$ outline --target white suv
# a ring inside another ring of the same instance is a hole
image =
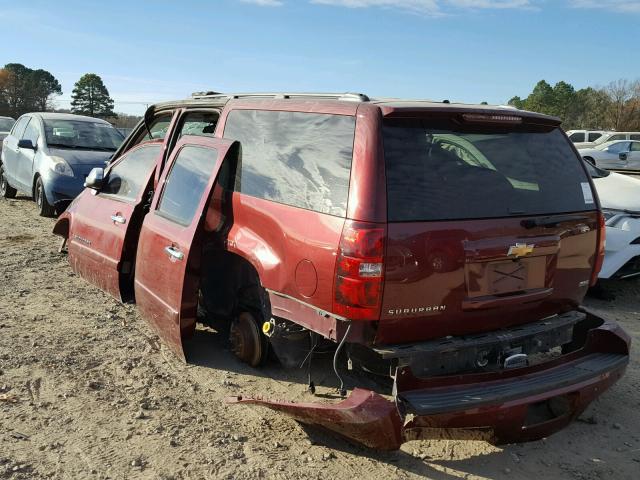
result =
[[[600,138],[604,134],[608,132],[600,130],[570,130],[566,132],[568,137],[574,144],[577,143],[594,142]]]
[[[584,148],[592,148],[607,142],[622,140],[640,140],[640,132],[619,132],[611,131],[609,132],[601,132],[601,136],[595,140],[591,140],[584,142],[577,142],[573,140],[574,144],[577,149]]]

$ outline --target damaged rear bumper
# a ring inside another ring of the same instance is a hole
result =
[[[628,335],[614,322],[602,319],[584,309],[589,321],[600,325],[587,331],[583,348],[543,364],[496,372],[421,378],[414,376],[409,366],[397,367],[393,400],[368,390],[356,388],[348,398],[338,403],[299,403],[252,398],[232,397],[229,402],[261,405],[287,414],[303,423],[329,430],[368,447],[383,450],[396,450],[406,441],[433,438],[482,439],[498,444],[535,440],[552,434],[565,426],[581,414],[592,401],[622,377],[627,366],[630,342]]]

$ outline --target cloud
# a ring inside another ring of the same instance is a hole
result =
[[[279,0],[241,0],[241,2],[260,6],[271,7],[278,7],[283,5],[283,2]]]
[[[570,0],[570,4],[575,8],[604,9],[616,12],[631,13],[640,13],[640,1],[636,0]]]
[[[449,8],[466,9],[505,9],[530,8],[532,0],[311,0],[311,3],[328,5],[341,6],[352,8],[358,8],[377,7],[395,9],[408,12],[432,16],[438,16],[444,14],[444,11]]]

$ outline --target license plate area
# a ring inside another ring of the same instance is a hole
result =
[[[545,288],[546,264],[546,255],[515,260],[505,260],[489,262],[470,263],[466,265],[465,272],[467,289],[469,298],[503,295],[535,289]]]
[[[528,270],[528,264],[523,261],[510,261],[501,263],[492,263],[488,265],[489,284],[489,292],[494,295],[525,290],[527,288]]]

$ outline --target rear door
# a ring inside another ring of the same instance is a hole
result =
[[[388,204],[388,236],[382,312],[378,330],[377,343],[401,343],[496,330],[541,319],[577,307],[586,292],[594,266],[598,233],[597,201],[585,169],[558,128],[524,125],[507,117],[483,123],[483,115],[476,115],[467,123],[461,114],[449,119],[385,120],[384,140]]]
[[[181,341],[194,331],[197,311],[197,293],[199,277],[198,267],[200,251],[198,234],[214,183],[225,157],[238,151],[233,142],[228,140],[190,136],[184,136],[177,143],[160,179],[159,187],[154,197],[149,214],[145,217],[140,234],[135,274],[135,294],[137,303],[144,317],[160,336],[181,358],[186,359]]]
[[[631,144],[627,141],[621,141],[610,145],[607,149],[607,158],[603,164],[604,168],[614,168],[626,169],[630,168],[630,154]]]
[[[6,138],[3,149],[2,161],[4,166],[5,174],[11,186],[15,188],[19,186],[17,182],[18,174],[18,141],[22,136],[31,117],[27,116],[22,116],[17,121],[12,130],[10,135]]]
[[[634,170],[640,170],[640,142],[631,142],[630,149],[628,156],[628,163],[627,168]]]
[[[135,237],[140,226],[142,211],[141,205],[162,150],[163,145],[161,141],[153,141],[143,143],[131,149],[113,163],[106,174],[106,183],[99,192],[86,188],[72,205],[72,218],[68,240],[68,256],[72,269],[79,275],[121,301],[128,300],[131,292],[127,290],[127,279],[131,278],[135,249]]]

